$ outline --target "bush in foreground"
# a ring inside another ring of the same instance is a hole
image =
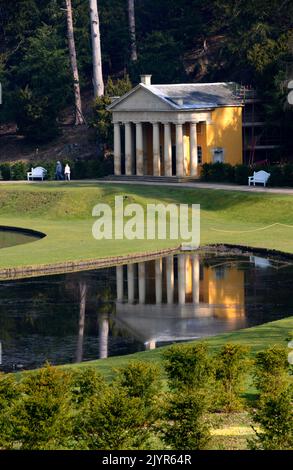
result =
[[[203,391],[190,390],[189,388],[185,388],[171,394],[167,398],[167,403],[160,428],[162,440],[168,446],[175,450],[200,450],[205,449],[210,437],[209,428],[204,418],[208,408],[208,401],[206,395]]]
[[[277,345],[275,345],[268,349],[257,354],[255,362],[254,383],[259,391],[265,393],[274,394],[280,392],[288,386],[288,375],[289,371],[288,352],[287,348]]]
[[[217,391],[216,398],[216,408],[222,411],[229,412],[237,411],[242,408],[244,404],[243,401],[240,397],[242,391],[245,378],[249,370],[249,366],[250,362],[247,357],[248,348],[237,344],[232,344],[226,343],[215,357],[216,379],[216,387]]]
[[[72,413],[70,401],[69,380],[68,374],[54,367],[48,366],[42,369],[25,377],[18,387],[19,393],[18,397],[11,402],[11,405],[5,416],[9,423],[9,428],[7,433],[10,441],[5,443],[5,448],[16,448],[26,450],[45,450],[66,448],[71,434]]]
[[[172,389],[191,388],[199,389],[200,388],[207,388],[213,378],[214,371],[213,362],[208,353],[208,349],[206,343],[197,343],[193,345],[174,345],[169,348],[162,354],[165,362],[164,366],[167,374],[169,387]]]
[[[293,446],[293,414],[292,391],[292,384],[277,394],[261,393],[257,405],[256,409],[253,410],[252,417],[255,423],[260,427],[259,431],[254,427],[255,437],[248,441],[249,447],[252,449],[265,450],[292,450]]]

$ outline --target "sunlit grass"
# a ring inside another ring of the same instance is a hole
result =
[[[96,259],[107,256],[116,256],[177,246],[180,241],[174,240],[108,240],[96,241],[92,235],[92,227],[94,220],[92,210],[97,203],[104,202],[113,207],[115,195],[127,196],[125,204],[134,202],[144,205],[155,202],[201,204],[201,244],[216,243],[226,243],[280,250],[292,253],[293,249],[293,215],[293,198],[289,195],[250,193],[231,191],[150,186],[85,183],[75,183],[69,184],[49,182],[41,184],[0,184],[0,224],[34,229],[46,233],[47,237],[31,244],[1,249],[0,267],[12,267],[28,265],[41,265],[51,263]],[[284,224],[274,226],[265,230],[258,230],[275,223]]]

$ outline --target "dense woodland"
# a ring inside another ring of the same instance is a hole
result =
[[[108,95],[119,94],[138,82],[140,73],[153,74],[153,83],[171,83],[209,81],[234,81],[257,88],[266,105],[265,113],[268,121],[281,121],[287,155],[291,154],[292,108],[287,102],[288,80],[292,77],[293,21],[293,2],[289,0],[208,0],[98,0],[102,60],[102,69],[106,96],[98,96],[90,116],[86,115],[86,126],[97,128],[102,139],[112,141],[107,128],[108,119],[104,111],[104,106],[109,100]],[[0,79],[3,89],[3,102],[1,106],[0,123],[17,122],[17,133],[25,136],[28,142],[47,142],[56,137],[60,126],[60,114],[65,108],[74,107],[74,86],[68,45],[67,14],[68,0],[0,0]],[[76,52],[82,100],[86,94],[94,99],[91,24],[88,0],[71,0]]]

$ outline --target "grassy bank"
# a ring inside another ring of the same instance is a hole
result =
[[[289,335],[293,330],[293,317],[287,318],[257,326],[211,337],[205,339],[211,353],[217,352],[220,348],[228,342],[240,344],[249,347],[251,356],[254,357],[256,353],[270,347],[275,344],[286,345],[286,341]],[[110,357],[106,359],[101,359],[94,361],[84,362],[80,364],[72,364],[69,368],[75,368],[96,367],[109,381],[115,376],[115,370],[125,366],[130,360],[140,360],[149,361],[158,364],[162,364],[162,353],[167,346],[156,349],[135,353],[130,355]]]
[[[73,183],[69,185],[52,182],[39,184],[0,184],[0,225],[18,226],[38,230],[47,234],[45,238],[31,244],[1,249],[0,268],[95,259],[107,256],[117,256],[144,251],[160,249],[178,245],[178,241],[170,240],[122,240],[118,242],[114,240],[95,241],[92,236],[92,226],[95,219],[91,216],[93,207],[100,202],[109,203],[113,208],[115,195],[125,195],[125,203],[139,203],[143,205],[160,202],[175,203],[201,204],[201,244],[214,243],[226,243],[280,250],[293,253],[293,197],[288,195],[244,193],[232,191],[180,188],[174,187],[148,187],[137,185],[90,183]]]
[[[262,325],[212,337],[206,339],[210,352],[215,353],[227,342],[237,343],[243,345],[250,346],[250,352],[252,359],[257,352],[276,344],[285,345],[290,332],[293,330],[293,317],[291,317]],[[210,424],[211,430],[211,439],[208,445],[208,449],[215,450],[243,450],[247,449],[247,439],[253,437],[252,420],[247,410],[234,413],[209,413],[206,418]],[[131,355],[115,357],[68,366],[59,366],[65,369],[77,370],[75,369],[95,368],[109,381],[113,380],[118,369],[126,366],[129,361],[137,359],[138,360],[149,361],[158,365],[162,366],[162,353],[166,347],[155,350],[137,353]],[[244,397],[250,402],[256,398],[256,391],[252,385],[252,377],[248,377],[245,390]],[[157,436],[154,436],[151,445],[151,449],[155,450],[164,448],[163,444]],[[166,386],[166,381],[162,367],[160,367],[164,389]],[[34,373],[34,371],[18,373],[19,377],[23,375]]]

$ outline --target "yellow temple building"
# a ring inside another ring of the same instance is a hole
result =
[[[160,177],[195,178],[199,177],[201,165],[205,163],[218,162],[229,163],[233,165],[242,163],[243,156],[242,143],[242,112],[243,104],[237,93],[237,84],[231,82],[214,83],[151,85],[151,75],[142,75],[140,84],[124,95],[116,98],[107,109],[112,112],[114,128],[114,175],[119,176],[145,176]]]

